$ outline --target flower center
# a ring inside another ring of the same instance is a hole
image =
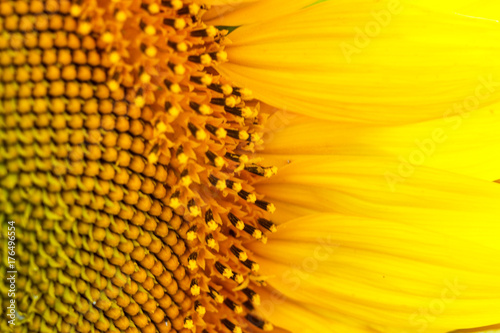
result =
[[[254,310],[260,299],[254,288],[259,285],[258,265],[245,250],[245,243],[251,241],[266,242],[266,232],[277,230],[269,218],[275,207],[256,193],[251,185],[259,178],[272,176],[277,168],[261,166],[253,156],[255,146],[261,143],[262,125],[267,117],[247,89],[236,87],[218,74],[214,66],[228,57],[223,49],[226,32],[204,24],[200,19],[207,7],[188,1],[7,1],[1,3],[0,62],[1,69],[0,170],[2,219],[17,219],[19,246],[19,312],[32,330],[69,331],[75,326],[78,332],[100,331],[167,332],[188,329],[211,332],[227,330],[238,332],[250,325],[269,331],[273,326],[257,316]]]

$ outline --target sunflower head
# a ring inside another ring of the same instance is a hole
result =
[[[191,1],[50,1],[5,1],[0,4],[0,95],[1,99],[0,204],[3,221],[7,215],[18,223],[18,320],[31,331],[89,332],[93,331],[126,332],[218,331],[226,328],[236,333],[248,326],[268,330],[273,327],[254,313],[260,296],[254,291],[259,267],[245,247],[248,241],[266,241],[266,232],[276,230],[269,218],[275,207],[255,192],[252,185],[257,178],[273,176],[277,169],[261,166],[252,153],[261,142],[262,125],[266,119],[249,90],[235,86],[214,69],[214,65],[228,60],[224,47],[226,31],[203,23],[201,18],[208,6]]]

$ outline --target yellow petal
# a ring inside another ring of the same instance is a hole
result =
[[[288,112],[276,111],[267,123],[268,133],[264,138],[265,145],[262,151],[269,163],[279,166],[286,164],[287,160],[296,160],[298,155],[347,155],[370,156],[386,156],[395,163],[408,163],[415,167],[426,166],[447,170],[488,180],[500,180],[500,110],[491,107],[478,110],[456,114],[452,109],[448,110],[445,117],[434,120],[397,126],[370,126],[348,125],[301,116]],[[269,155],[276,155],[271,161]]]
[[[274,215],[276,222],[282,223],[294,217],[307,215],[316,212],[332,212],[391,220],[431,229],[458,238],[483,244],[500,250],[500,223],[498,223],[500,216],[500,184],[480,180],[426,167],[412,168],[407,165],[399,165],[387,160],[370,157],[359,157],[343,156],[337,157],[327,156],[323,157],[305,158],[292,162],[281,169],[275,177],[256,185],[257,192],[264,194],[268,200],[274,203],[277,209]]]
[[[280,230],[271,236],[269,242],[265,247],[255,243],[250,247],[258,257],[262,270],[274,274],[267,282],[291,300],[299,302],[304,308],[333,322],[340,316],[363,323],[375,331],[391,333],[410,332],[446,332],[461,328],[478,327],[497,323],[500,304],[500,285],[497,280],[500,273],[500,253],[496,250],[442,234],[438,228],[425,229],[403,223],[334,214],[318,214],[291,221],[281,226]],[[492,231],[487,229],[482,229],[483,235]],[[287,323],[275,322],[286,327]]]
[[[233,43],[227,46],[229,61],[218,68],[235,82],[251,89],[256,97],[269,104],[306,115],[324,119],[370,123],[406,123],[425,119],[440,118],[456,103],[469,110],[494,104],[500,100],[500,46],[497,42],[500,26],[497,21],[449,13],[419,8],[407,1],[379,1],[358,0],[354,1],[328,1],[267,21],[237,28],[230,36]],[[500,17],[500,7],[495,5],[496,11],[491,14]]]
[[[280,0],[261,0],[259,1],[251,0],[228,1],[224,0],[212,1],[219,5],[210,9],[204,17],[204,20],[210,24],[224,26],[238,26],[252,24],[258,22],[263,22],[296,11],[309,5],[315,0],[296,0],[292,1]]]
[[[376,332],[369,329],[365,323],[331,312],[328,316],[324,316],[315,309],[310,309],[307,304],[295,301],[282,294],[277,290],[268,286],[265,288],[259,288],[257,290],[262,299],[261,304],[257,310],[260,316],[264,318],[271,318],[275,326],[279,324],[279,327],[287,330],[286,332],[314,333],[321,332],[338,332],[361,333]],[[280,329],[275,333],[281,333]]]

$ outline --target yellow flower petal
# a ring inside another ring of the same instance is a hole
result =
[[[256,186],[257,190],[276,205],[275,222],[281,223],[298,216],[302,216],[316,212],[332,212],[350,215],[358,215],[397,221],[437,231],[447,235],[486,245],[493,248],[500,249],[499,239],[500,235],[500,206],[497,201],[500,196],[500,185],[425,167],[411,168],[406,165],[399,165],[387,160],[373,158],[344,156],[338,157],[328,157],[305,158],[292,162],[280,170],[276,176]]]
[[[236,82],[251,89],[256,97],[272,105],[310,116],[325,119],[371,123],[403,123],[441,117],[456,103],[469,110],[499,102],[500,94],[500,48],[496,41],[500,27],[495,21],[461,15],[436,12],[416,7],[408,2],[388,1],[378,2],[360,0],[356,1],[328,1],[264,22],[238,28],[229,36],[233,43],[226,48],[229,61],[217,67]]]
[[[286,164],[287,160],[295,160],[298,155],[347,155],[370,156],[387,156],[395,163],[407,163],[416,168],[426,166],[447,170],[488,180],[500,179],[500,114],[494,106],[470,112],[464,112],[460,114],[453,114],[452,108],[444,118],[399,126],[359,126],[340,124],[279,111],[272,116],[267,123],[268,133],[264,138],[265,145],[262,151],[269,162],[279,166]],[[275,155],[271,161],[269,155]]]
[[[498,322],[498,309],[500,305],[500,286],[498,282],[500,257],[498,251],[443,234],[436,228],[425,229],[403,223],[334,214],[320,214],[291,221],[282,226],[279,232],[271,236],[267,246],[253,244],[252,249],[258,257],[263,269],[276,273],[267,282],[291,300],[297,301],[305,308],[332,322],[340,315],[366,324],[366,331],[385,332],[446,332],[456,329],[489,325]],[[483,233],[491,232],[483,228]]]
[[[258,1],[252,0],[213,0],[208,3],[212,3],[216,6],[210,9],[204,17],[204,20],[209,24],[225,26],[236,26],[252,24],[257,22],[261,22],[291,13],[307,6],[314,2],[314,0],[296,0],[292,1],[282,0],[262,0]]]

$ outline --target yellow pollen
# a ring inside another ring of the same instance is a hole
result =
[[[243,313],[243,310],[242,306],[238,305],[235,305],[234,310],[233,310],[236,314],[240,314]]]
[[[252,303],[256,305],[260,305],[261,302],[260,297],[258,294],[254,294],[256,295],[253,295],[251,299]]]
[[[139,96],[135,98],[134,102],[136,106],[140,108],[144,107],[145,103],[145,101],[144,97],[140,96]]]
[[[158,161],[158,156],[154,153],[150,153],[148,156],[148,162],[152,164],[156,164]]]
[[[200,58],[201,64],[205,66],[207,66],[211,64],[212,63],[212,59],[209,54],[203,54]]]
[[[112,52],[110,55],[110,61],[113,63],[117,63],[119,62],[121,58],[119,54],[116,52]]]
[[[196,139],[202,141],[206,139],[207,138],[207,134],[202,130],[198,130],[196,133]]]
[[[190,176],[188,175],[187,175],[181,178],[181,185],[187,187],[192,183],[192,180]]]
[[[186,52],[188,48],[188,46],[185,42],[181,42],[177,44],[177,47],[176,47],[179,52]]]
[[[190,15],[197,15],[200,10],[200,6],[198,4],[194,3],[190,5],[189,6],[189,11]]]
[[[216,36],[218,30],[213,26],[209,26],[205,29],[208,36],[208,37],[212,37]]]
[[[199,207],[195,206],[190,206],[192,207],[189,207],[190,214],[194,217],[200,216],[201,215],[201,211]]]
[[[118,11],[115,16],[116,20],[120,22],[125,22],[125,21],[127,18],[127,14],[123,11]]]
[[[260,135],[255,133],[253,133],[252,136],[251,141],[254,142],[259,142],[261,139]]]
[[[215,231],[217,229],[218,225],[218,223],[216,221],[212,220],[207,223],[207,224],[209,228],[211,231]]]
[[[80,24],[78,28],[78,32],[82,35],[87,35],[91,32],[92,26],[89,22],[84,22]]]
[[[242,331],[241,327],[237,326],[233,329],[233,333],[242,333]]]
[[[256,229],[253,233],[252,236],[257,239],[261,239],[262,237],[262,232],[260,230]]]
[[[255,203],[257,199],[255,195],[256,194],[251,193],[253,194],[249,194],[247,198],[247,202],[254,203]]]
[[[180,164],[184,164],[187,163],[188,159],[188,156],[185,154],[183,153],[181,153],[177,155],[177,160],[178,160]]]
[[[151,77],[150,75],[146,73],[142,73],[140,77],[141,82],[145,84],[146,84],[150,83]]]
[[[168,128],[166,124],[163,122],[159,122],[158,124],[157,122],[156,128],[159,133],[164,133],[166,132]]]
[[[242,116],[245,118],[249,118],[252,117],[253,113],[253,111],[248,107],[244,107],[241,112],[242,112]]]
[[[242,222],[241,220],[236,223],[236,228],[239,230],[243,230],[245,226],[244,223],[245,222]]]
[[[119,86],[118,82],[117,82],[113,80],[107,83],[108,87],[112,92],[116,91],[119,87]]]
[[[264,244],[266,244],[268,239],[266,235],[262,235],[262,238],[261,236],[260,241]]]
[[[263,327],[263,330],[266,331],[272,331],[274,328],[272,324],[267,322],[266,322]]]
[[[113,34],[109,32],[105,32],[102,36],[101,39],[102,37],[103,42],[104,42],[108,44],[112,43],[114,39],[114,35]]]
[[[251,270],[254,272],[258,272],[260,268],[260,267],[257,263],[253,263],[251,266]]]
[[[216,243],[215,239],[212,238],[207,241],[207,245],[208,247],[213,249],[214,248],[215,248],[217,243]]]
[[[219,156],[220,157],[216,157],[214,161],[215,166],[219,168],[223,166],[224,166],[225,162],[223,158]]]
[[[180,202],[179,198],[175,197],[177,198],[171,198],[170,203],[169,201],[169,206],[174,209],[176,209],[181,206],[181,202]]]
[[[157,52],[157,50],[154,46],[150,46],[146,48],[145,53],[148,57],[152,58],[156,56]]]
[[[216,293],[215,296],[215,301],[218,303],[222,304],[224,301],[224,297],[218,293]]]
[[[81,16],[80,15],[82,11],[81,7],[77,5],[72,5],[70,9],[70,14],[75,17]]]
[[[217,60],[221,62],[226,62],[228,59],[227,53],[224,51],[220,51],[215,55],[217,56]]]
[[[179,30],[183,29],[186,25],[186,21],[183,19],[178,18],[180,19],[175,19],[174,24],[174,28],[178,30]]]
[[[275,175],[276,175],[277,171],[277,167],[272,167],[270,168],[266,168],[264,171],[264,177],[269,178]]]
[[[267,205],[267,211],[270,213],[274,213],[276,209],[275,205],[271,203]],[[270,230],[270,231],[275,232],[276,230],[276,226],[273,225]]]
[[[174,68],[174,73],[177,75],[184,75],[186,70],[184,66],[179,64],[180,65],[175,65]]]
[[[238,192],[242,190],[242,187],[241,183],[234,183],[233,187],[231,188],[235,191]]]
[[[186,239],[189,241],[193,241],[197,238],[196,236],[196,232],[192,231],[189,231],[186,235]]]
[[[246,140],[250,137],[249,136],[248,132],[244,131],[240,131],[238,137],[239,135],[239,139],[242,140]]]
[[[233,275],[233,273],[231,269],[228,268],[224,269],[224,270],[222,275],[227,278],[231,278]]]
[[[213,111],[212,110],[208,105],[201,105],[199,108],[199,112],[204,115],[207,115],[212,114]]]
[[[220,128],[218,129],[217,129],[215,133],[216,133],[217,138],[222,139],[226,138],[227,134],[227,131],[225,129],[221,128]]]
[[[191,285],[190,291],[193,296],[197,296],[200,295],[200,291],[201,291],[200,287],[196,284],[195,283],[192,287]]]
[[[200,307],[199,305],[196,309],[196,312],[201,316],[203,316],[206,312],[206,308],[200,305]]]
[[[232,94],[233,90],[233,88],[229,85],[226,84],[222,85],[221,89],[223,93],[223,94],[227,96]]]
[[[182,8],[183,4],[183,2],[179,0],[174,0],[170,2],[170,4],[174,10],[178,10],[178,9]]]
[[[188,319],[186,320],[185,320],[184,324],[184,328],[189,329],[189,330],[195,327],[194,326],[193,320],[189,319]]]
[[[148,25],[147,27],[146,25],[144,32],[148,35],[152,36],[156,34],[156,28],[155,30],[154,26]]]
[[[171,116],[176,117],[178,116],[180,112],[179,109],[173,106],[169,108],[167,112],[171,115]]]
[[[179,94],[182,91],[180,85],[176,83],[173,83],[170,87],[170,91],[175,94]]]
[[[149,13],[154,14],[158,14],[160,10],[159,6],[157,6],[159,5],[155,3],[148,5],[148,9]]]
[[[236,99],[232,96],[231,96],[225,99],[225,105],[229,107],[234,107],[237,103]]]
[[[244,279],[244,277],[240,274],[235,274],[235,281],[239,284],[243,283]]]
[[[251,90],[247,88],[242,88],[244,89],[240,89],[240,91],[239,91],[243,100],[249,100],[253,98],[253,94]]]
[[[210,85],[212,82],[212,76],[210,75],[203,75],[201,79],[202,84],[206,86]]]
[[[242,163],[247,163],[249,160],[248,156],[246,154],[242,154],[241,156],[240,154],[239,161]]]
[[[191,270],[195,270],[198,266],[196,260],[189,260],[188,263],[187,267]]]
[[[219,180],[216,185],[216,188],[220,190],[222,190],[226,189],[226,185],[224,181],[220,180]]]

